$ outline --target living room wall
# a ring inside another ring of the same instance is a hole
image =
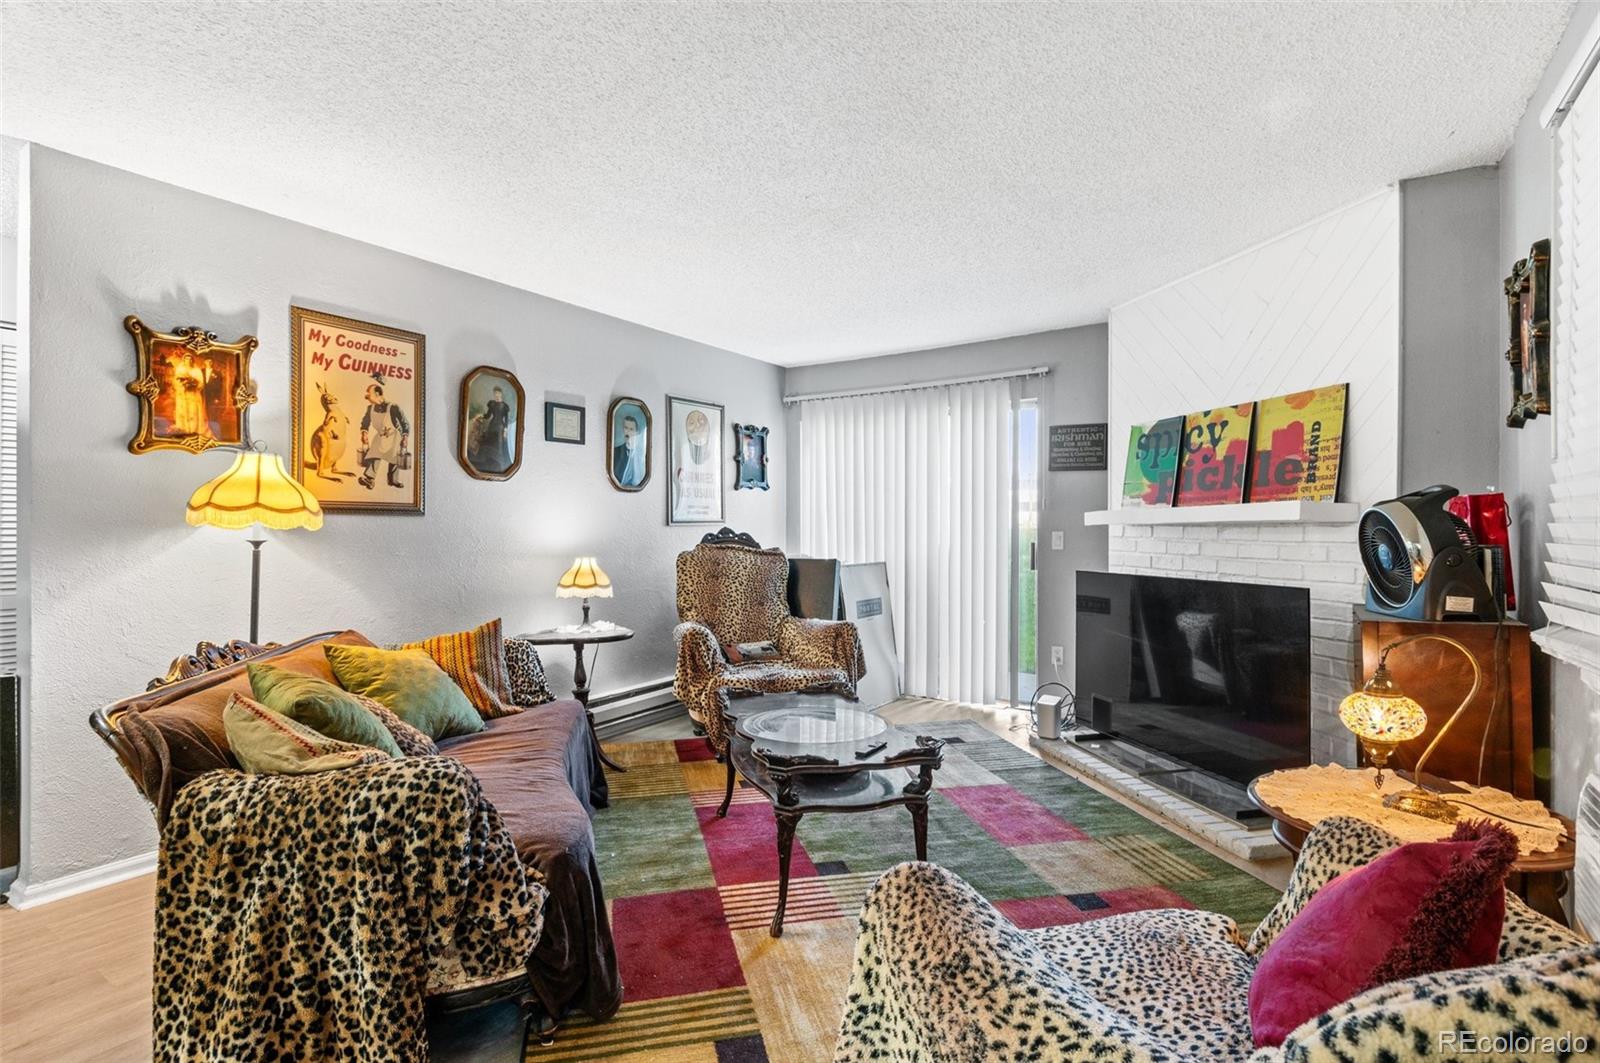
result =
[[[1516,260],[1527,255],[1531,243],[1554,235],[1554,192],[1553,149],[1550,133],[1540,126],[1540,113],[1600,13],[1600,5],[1577,5],[1564,35],[1515,132],[1513,144],[1500,163],[1500,213],[1499,252],[1502,277]],[[1536,628],[1545,624],[1539,590],[1545,557],[1543,546],[1549,522],[1554,453],[1553,426],[1560,413],[1534,418],[1518,429],[1499,427],[1499,476],[1513,515],[1512,546],[1517,558],[1518,617]],[[1556,811],[1573,816],[1584,779],[1590,771],[1600,771],[1600,688],[1600,678],[1591,671],[1588,683],[1578,666],[1535,652],[1535,709],[1549,709],[1551,805]],[[1501,418],[1508,404],[1509,386],[1502,360],[1497,391]],[[1498,342],[1501,351],[1508,340],[1509,322],[1501,314]]]
[[[128,453],[137,408],[124,386],[134,375],[133,347],[121,321],[132,312],[157,329],[198,324],[228,340],[250,333],[262,341],[251,366],[260,397],[249,418],[253,436],[286,455],[289,445],[289,308],[292,303],[421,332],[426,335],[426,515],[329,514],[320,532],[271,533],[263,554],[262,637],[277,640],[353,626],[380,643],[454,630],[500,615],[511,632],[577,620],[579,603],[554,598],[554,585],[575,554],[595,554],[616,583],[616,598],[595,601],[595,615],[634,627],[636,638],[601,651],[595,685],[597,695],[670,676],[674,662],[674,558],[709,528],[666,524],[665,394],[725,403],[727,420],[772,425],[772,468],[784,470],[780,368],[61,153],[31,147],[26,226],[30,251],[31,375],[28,457],[32,635],[23,895],[44,897],[82,873],[123,860],[136,867],[156,846],[152,818],[110,753],[86,726],[92,709],[138,690],[198,642],[246,635],[250,557],[244,534],[185,525],[183,506],[191,490],[227,467],[232,454]],[[513,369],[526,389],[530,415],[523,467],[508,483],[471,480],[456,461],[458,395],[463,373],[481,363]],[[639,494],[616,492],[604,472],[603,420],[613,396],[643,397],[654,413],[657,433],[653,478]],[[726,522],[767,542],[783,543],[785,494],[781,481],[770,492],[726,490]],[[540,418],[546,397],[587,405],[588,444],[545,443]],[[546,655],[556,689],[570,689],[571,654],[559,646]]]
[[[786,373],[785,394],[798,394],[899,385],[1041,366],[1051,369],[1047,376],[1022,380],[1021,396],[1038,399],[1041,442],[1039,458],[1040,500],[1038,567],[1038,673],[1041,681],[1053,679],[1049,647],[1059,644],[1065,650],[1062,678],[1070,684],[1074,670],[1075,572],[1079,569],[1104,569],[1108,557],[1105,529],[1084,527],[1083,511],[1100,507],[1106,491],[1106,472],[1049,472],[1045,458],[1049,424],[1103,422],[1106,418],[1106,325],[1093,325],[934,349],[791,368]],[[791,493],[788,508],[790,542],[798,542],[799,498]],[[786,480],[790,490],[798,490],[797,450],[791,450]],[[786,435],[797,439],[798,421],[795,406],[786,411]],[[1052,532],[1063,532],[1063,550],[1049,550]]]

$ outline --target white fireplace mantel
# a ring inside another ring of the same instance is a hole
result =
[[[1182,507],[1165,506],[1131,507],[1084,512],[1084,524],[1091,526],[1202,524],[1348,524],[1357,521],[1362,507],[1358,503],[1283,500],[1266,502]]]

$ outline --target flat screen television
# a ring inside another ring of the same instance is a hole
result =
[[[1081,571],[1077,573],[1075,694],[1079,721],[1105,734],[1244,785],[1263,772],[1309,764],[1311,647],[1309,592],[1303,588]]]

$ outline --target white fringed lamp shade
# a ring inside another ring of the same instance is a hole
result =
[[[558,598],[609,598],[613,596],[613,588],[609,578],[593,556],[575,558],[573,565],[560,578],[556,592]]]
[[[185,518],[190,525],[206,525],[242,530],[257,524],[280,530],[302,528],[314,531],[322,526],[323,516],[319,503],[307,489],[288,474],[279,455],[254,451],[245,451],[238,454],[233,464],[226,472],[198,488],[189,499]]]

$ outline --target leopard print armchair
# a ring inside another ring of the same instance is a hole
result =
[[[1332,817],[1310,832],[1283,898],[1247,941],[1231,918],[1186,908],[1138,911],[1071,925],[1022,931],[955,874],[930,863],[907,863],[892,869],[875,882],[862,910],[852,975],[835,1056],[836,1063],[1048,1060],[1069,1063],[1115,1060],[1125,1063],[1355,1063],[1417,1059],[1518,1060],[1567,1056],[1485,1052],[1464,1057],[1444,1049],[1471,1033],[1478,1044],[1564,1031],[1589,1037],[1581,1059],[1600,1046],[1600,946],[1534,912],[1508,892],[1499,964],[1432,974],[1378,986],[1304,1023],[1277,1048],[1254,1049],[1249,1023],[1248,992],[1257,956],[1324,884],[1399,844],[1391,834],[1357,820]],[[1441,1031],[1454,1031],[1455,1042],[1441,1041]]]
[[[782,550],[760,548],[747,536],[718,533],[677,557],[677,606],[680,622],[674,630],[677,652],[674,692],[719,754],[727,750],[724,715],[731,692],[779,693],[806,690],[829,690],[854,699],[858,682],[866,670],[859,635],[853,623],[798,618],[790,615],[787,603],[788,561]],[[773,643],[777,655],[760,660],[731,661],[725,648],[746,643]]]

